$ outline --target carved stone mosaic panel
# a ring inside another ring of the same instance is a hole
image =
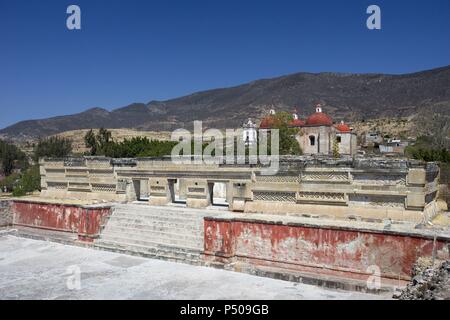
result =
[[[299,192],[299,200],[301,201],[305,201],[326,202],[344,202],[345,200],[345,194],[343,193],[339,193],[319,192]]]
[[[116,192],[116,185],[114,184],[92,184],[92,191],[97,192],[108,192],[113,193],[111,192]]]
[[[296,192],[275,192],[259,191],[255,191],[253,192],[254,200],[257,201],[271,201],[290,202],[296,202],[295,193]]]
[[[299,181],[299,177],[297,176],[257,176],[257,182],[276,183],[298,183]]]
[[[301,180],[304,181],[327,181],[344,182],[348,182],[349,180],[348,173],[346,172],[303,172],[301,176]]]

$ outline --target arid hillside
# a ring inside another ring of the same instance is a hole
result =
[[[148,103],[135,103],[128,106],[110,111],[102,108],[92,108],[82,113],[45,119],[23,121],[0,130],[0,137],[16,140],[24,140],[56,134],[69,130],[96,128],[125,128],[149,131],[170,131],[181,127],[190,128],[194,120],[202,120],[205,127],[224,129],[240,127],[247,118],[259,119],[271,109],[290,111],[296,106],[302,118],[314,112],[314,105],[320,101],[324,106],[324,111],[328,113],[337,121],[343,120],[351,122],[385,118],[406,118],[419,115],[425,119],[436,113],[450,114],[450,66],[440,68],[411,74],[399,75],[374,74],[310,73],[298,73],[271,79],[264,79],[233,87],[206,91],[166,101],[152,101]]]

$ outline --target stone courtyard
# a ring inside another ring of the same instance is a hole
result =
[[[116,253],[65,245],[51,242],[20,238],[10,235],[2,235],[0,239],[0,299],[155,299],[268,299],[294,299],[298,300],[315,299],[371,299],[390,298],[385,296],[325,289],[308,285],[260,277],[228,271],[124,255]],[[80,289],[73,285],[74,270],[80,270]]]

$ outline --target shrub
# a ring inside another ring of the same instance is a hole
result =
[[[26,195],[27,193],[35,191],[40,190],[40,175],[39,166],[37,165],[30,168],[23,173],[13,189],[13,196],[17,196],[17,197]]]
[[[1,191],[4,191],[5,186],[7,192],[12,192],[14,188],[18,183],[20,179],[20,174],[18,173],[14,173],[1,180],[0,183],[0,187]]]

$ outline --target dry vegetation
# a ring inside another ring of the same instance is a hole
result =
[[[112,137],[115,141],[120,142],[126,139],[130,139],[134,137],[146,137],[151,140],[167,141],[170,140],[171,133],[166,131],[159,132],[149,131],[140,131],[132,129],[107,129],[112,132]],[[67,138],[73,141],[73,152],[77,154],[81,154],[87,152],[88,150],[85,145],[84,141],[84,137],[89,130],[87,129],[83,129],[81,130],[76,130],[68,131],[55,135],[57,136]]]
[[[149,131],[142,131],[131,129],[108,129],[112,134],[113,140],[120,142],[126,139],[130,139],[134,137],[146,137],[150,139],[164,141],[170,140],[171,133],[166,131],[159,132]],[[68,131],[55,135],[55,136],[67,138],[73,141],[73,152],[76,154],[82,154],[89,150],[85,147],[84,137],[89,130],[87,129],[81,129],[79,130],[74,130]],[[18,141],[14,143],[27,154],[31,154],[33,151],[33,146],[39,141],[36,139],[31,139],[27,141]]]
[[[378,132],[384,135],[388,135],[391,137],[393,137],[405,139],[409,137],[416,138],[418,133],[416,129],[416,126],[411,116],[408,118],[398,118],[400,119],[390,118],[372,119],[361,122],[355,122],[350,125],[358,135],[362,135],[369,132]]]

